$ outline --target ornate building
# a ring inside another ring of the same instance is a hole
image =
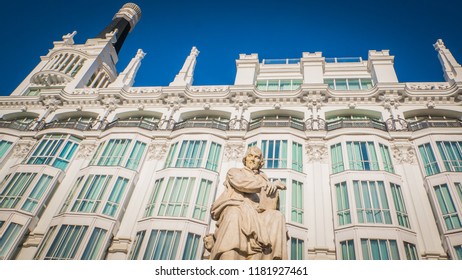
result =
[[[141,11],[137,5],[129,3],[123,6],[103,32],[81,44],[73,43],[74,33],[63,36],[10,96],[0,98],[0,259],[202,259],[204,254],[202,237],[215,229],[209,213],[211,203],[221,191],[228,168],[242,166],[241,160],[247,146],[256,145],[262,148],[265,159],[265,171],[269,177],[285,181],[288,189],[281,193],[280,209],[285,215],[289,231],[289,256],[293,259],[462,259],[462,106],[462,68],[440,39],[434,46],[443,69],[445,82],[400,83],[395,73],[393,56],[387,50],[369,51],[367,60],[360,58],[324,58],[320,52],[302,54],[301,58],[269,60],[259,58],[257,54],[241,54],[236,61],[237,72],[234,85],[198,86],[192,84],[198,50],[194,47],[170,86],[133,87],[134,79],[145,54],[140,49],[122,73],[117,73],[115,65],[124,40],[141,17]]]

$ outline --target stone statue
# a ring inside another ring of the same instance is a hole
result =
[[[224,185],[226,189],[213,204],[211,208],[212,219],[217,220],[215,233],[207,235],[204,239],[205,248],[211,253],[209,259],[214,260],[260,260],[287,259],[287,232],[284,215],[277,210],[278,190],[283,190],[287,187],[280,181],[271,182],[264,173],[260,170],[264,163],[261,150],[255,146],[249,148],[243,159],[244,168],[232,168],[228,171]]]

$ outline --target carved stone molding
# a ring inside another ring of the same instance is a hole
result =
[[[34,140],[19,140],[15,145],[13,156],[13,157],[18,158],[25,158],[34,146],[35,142]]]
[[[245,110],[246,109],[248,108],[250,103],[253,101],[253,97],[246,94],[242,95],[236,95],[231,98],[232,103],[233,103],[235,108],[237,109],[241,108]]]
[[[319,110],[322,107],[323,103],[323,98],[320,96],[305,96],[302,98],[306,103],[307,108],[311,109],[311,110],[315,109]]]
[[[121,100],[115,97],[109,96],[105,96],[101,101],[104,106],[110,111],[112,111],[116,109],[117,105],[121,103]]]
[[[95,142],[81,142],[79,146],[79,150],[77,154],[77,159],[89,159],[96,151],[97,146]]]
[[[169,144],[167,142],[163,141],[152,141],[149,146],[148,151],[148,159],[153,160],[151,159],[159,160],[163,158],[166,153],[167,153],[169,148]]]
[[[245,146],[243,142],[236,142],[232,143],[227,143],[225,147],[224,152],[225,158],[229,161],[238,161],[242,159],[244,155],[245,151]]]
[[[414,149],[411,143],[397,143],[392,146],[393,158],[394,156],[395,160],[402,164],[402,163],[415,164],[416,162],[416,154]]]
[[[167,105],[175,111],[180,110],[178,109],[182,106],[180,105],[186,101],[187,100],[183,97],[174,95],[172,96],[168,96],[164,99]]]
[[[44,235],[42,234],[32,233],[28,235],[27,239],[23,244],[22,246],[26,248],[31,247],[38,247],[43,239]]]
[[[113,240],[111,245],[108,250],[109,253],[121,253],[128,254],[129,251],[128,251],[131,240],[130,238],[116,237]]]
[[[208,92],[217,92],[215,93],[222,92],[226,92],[229,90],[229,86],[191,86],[189,89],[190,91],[195,93]]]
[[[412,90],[445,90],[450,88],[450,84],[448,83],[406,83],[407,88],[408,88]]]
[[[59,106],[62,104],[62,100],[54,96],[46,96],[42,101],[43,104],[46,108],[52,110],[50,111],[55,111],[58,107]]]
[[[327,162],[328,151],[327,147],[324,142],[320,141],[308,141],[306,144],[306,154],[309,162],[316,161],[323,163]]]

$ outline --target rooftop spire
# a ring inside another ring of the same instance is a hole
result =
[[[95,38],[106,38],[106,34],[113,32],[117,30],[116,35],[116,42],[113,44],[118,54],[128,34],[135,26],[141,17],[141,10],[137,4],[131,3],[126,3],[114,16],[110,24],[107,25]]]
[[[442,66],[444,74],[444,77],[447,82],[451,81],[456,82],[462,82],[462,67],[456,60],[452,54],[449,49],[447,49],[442,39],[438,39],[436,43],[433,45],[435,49],[438,53],[438,57]]]
[[[191,85],[193,80],[194,70],[196,63],[196,59],[199,54],[199,52],[197,48],[196,47],[192,47],[190,54],[186,59],[183,66],[179,72],[175,77],[174,81],[170,83],[170,86],[180,86]]]

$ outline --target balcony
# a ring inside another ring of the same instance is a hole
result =
[[[229,126],[227,122],[224,122],[216,120],[186,120],[176,123],[173,127],[173,131],[185,128],[210,128],[225,131],[229,129]]]
[[[380,130],[385,131],[387,131],[387,128],[384,122],[376,121],[378,120],[368,119],[341,119],[339,120],[327,123],[326,128],[327,131],[330,131],[342,128],[371,128]]]
[[[454,127],[459,128],[457,127],[462,127],[462,122],[459,120],[453,119],[455,120],[437,120],[425,119],[423,120],[411,123],[408,124],[409,130],[412,131],[416,131],[427,128],[447,128]]]
[[[48,123],[47,123],[40,129],[57,128],[62,128],[73,129],[82,131],[86,131],[91,129],[92,125],[90,122],[74,121],[56,121]]]
[[[8,128],[23,131],[29,130],[33,122],[27,123],[20,122],[15,120],[10,121],[4,120],[0,120],[0,127],[3,128]]]
[[[158,122],[149,121],[144,119],[134,119],[120,120],[118,119],[108,124],[107,125],[104,129],[106,130],[115,127],[137,127],[151,131],[153,130],[157,130],[158,128]]]
[[[303,122],[292,118],[288,118],[286,119],[261,119],[250,122],[248,129],[248,131],[249,131],[262,127],[289,127],[302,131],[306,130]]]

